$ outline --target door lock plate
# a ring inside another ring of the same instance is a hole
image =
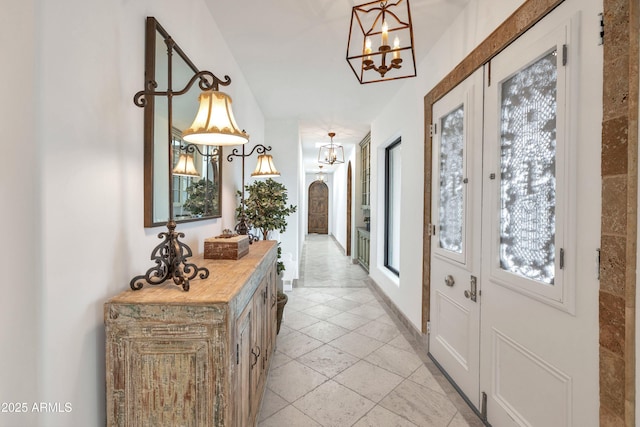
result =
[[[470,290],[465,290],[464,293],[465,298],[471,299],[473,302],[477,302],[477,279],[475,276],[471,276],[470,283]]]

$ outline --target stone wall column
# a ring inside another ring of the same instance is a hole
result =
[[[600,341],[600,426],[635,426],[635,317],[637,224],[638,100],[638,0],[604,0],[604,14],[605,32],[603,50],[604,61],[603,86],[602,163],[601,275],[599,301]]]

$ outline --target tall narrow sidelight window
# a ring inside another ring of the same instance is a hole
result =
[[[520,276],[550,285],[554,283],[555,274],[556,192],[556,176],[557,52],[554,50],[502,83],[501,94],[501,177],[500,236],[500,268]]]
[[[399,276],[400,272],[400,208],[401,186],[401,140],[399,138],[385,149],[385,255],[384,262],[386,267],[395,274]]]

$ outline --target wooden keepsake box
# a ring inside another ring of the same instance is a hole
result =
[[[249,237],[246,235],[239,235],[231,237],[213,237],[205,239],[204,246],[204,259],[224,259],[237,260],[248,254],[249,250]]]

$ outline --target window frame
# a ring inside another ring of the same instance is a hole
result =
[[[384,266],[396,276],[400,277],[399,264],[397,267],[390,264],[390,244],[394,243],[390,241],[390,237],[393,238],[390,232],[391,230],[390,216],[391,210],[390,192],[392,188],[391,171],[391,158],[390,153],[395,149],[399,149],[401,146],[401,137],[397,137],[392,143],[385,147],[385,169],[384,192],[385,197],[384,206]],[[397,236],[398,243],[397,247],[400,248],[399,240],[400,236]],[[400,171],[397,171],[396,176],[400,176]],[[402,185],[398,185],[398,189],[399,191]],[[397,221],[399,218],[394,217]]]

